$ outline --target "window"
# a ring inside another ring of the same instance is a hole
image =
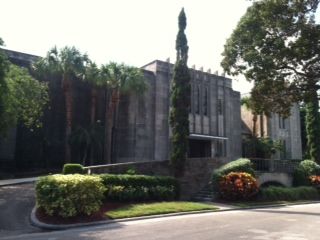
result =
[[[196,110],[196,114],[199,114],[200,112],[200,88],[198,85],[196,91],[195,101],[196,107],[195,105]]]
[[[224,140],[216,140],[215,143],[216,146],[214,147],[216,148],[215,155],[217,157],[225,157],[226,155],[226,141]]]
[[[217,110],[218,114],[221,115],[223,114],[223,106],[222,99],[218,99]]]
[[[284,140],[280,140],[280,145],[281,143],[282,149],[280,151],[280,159],[286,159],[287,157],[286,145],[286,141]]]
[[[283,117],[279,115],[279,128],[281,129],[285,129],[286,128],[285,124],[286,120],[285,122],[286,119]]]
[[[203,113],[206,117],[208,114],[208,88],[205,88],[204,97],[203,109]]]

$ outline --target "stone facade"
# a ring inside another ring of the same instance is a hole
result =
[[[147,81],[148,89],[143,95],[124,95],[120,97],[118,117],[113,130],[112,163],[157,161],[168,160],[170,155],[170,141],[171,133],[169,124],[170,96],[170,87],[174,65],[167,62],[156,60],[141,68]],[[226,162],[241,157],[241,129],[240,106],[240,93],[233,91],[230,79],[200,70],[190,69],[192,90],[191,110],[189,115],[190,125],[190,147],[189,158],[219,158]],[[65,116],[63,92],[61,88],[61,79],[55,76],[49,76],[45,79],[39,80],[49,82],[50,108],[46,109],[44,117],[44,128],[38,131],[31,132],[19,125],[12,133],[7,141],[1,140],[0,155],[0,164],[10,162],[22,169],[38,167],[59,167],[63,164],[64,152]],[[72,79],[73,93],[73,127],[90,128],[90,85],[78,79]],[[31,64],[39,58],[33,55],[7,50],[5,50],[11,62],[17,65],[29,68]],[[106,89],[98,89],[97,97],[96,118],[102,128],[105,124],[106,109]],[[78,149],[72,148],[72,162],[82,162]],[[102,152],[95,155],[93,164],[105,164]]]
[[[148,83],[148,89],[143,96],[137,96],[131,95],[127,100],[127,104],[123,101],[118,124],[118,135],[116,149],[116,162],[141,161],[153,161],[169,159],[170,153],[170,142],[171,132],[169,123],[170,101],[170,87],[173,71],[173,64],[166,62],[156,60],[142,67]],[[241,156],[241,130],[240,107],[240,94],[232,90],[231,79],[194,69],[190,69],[191,79],[191,110],[189,116],[190,126],[189,153],[189,157],[193,158],[206,157],[222,157],[228,161],[233,160]]]
[[[271,157],[277,159],[302,159],[301,129],[300,124],[300,118],[299,105],[295,103],[291,108],[291,115],[287,118],[282,117],[278,114],[272,113],[270,117],[260,115],[257,117],[256,128],[256,137],[269,137],[273,140],[279,140],[283,145],[286,150],[282,152],[278,152]],[[241,106],[241,116],[243,123],[243,134],[248,135],[253,134],[253,115],[251,111],[244,106]]]

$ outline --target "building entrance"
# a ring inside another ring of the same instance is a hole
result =
[[[207,158],[211,157],[211,141],[209,140],[203,140],[189,139],[189,152],[188,157],[193,158]]]

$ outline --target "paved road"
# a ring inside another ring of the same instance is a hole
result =
[[[18,184],[20,185],[2,186],[0,188],[0,238],[6,236],[14,235],[18,234],[35,232],[39,232],[39,229],[31,226],[29,220],[30,213],[35,204],[34,189],[34,184]]]
[[[161,218],[157,219],[134,221],[123,223],[117,223],[93,227],[81,228],[71,230],[30,234],[5,238],[2,239],[13,239],[54,240],[63,239],[74,240],[83,239],[87,240],[91,239],[130,240],[166,240],[171,239],[180,240],[233,240],[237,239],[254,240],[320,240],[320,204],[303,205],[255,210],[249,210],[221,212]]]

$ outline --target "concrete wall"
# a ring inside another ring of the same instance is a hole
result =
[[[280,118],[279,114],[271,114],[271,117],[263,116],[263,122],[262,122],[259,114],[257,118],[256,129],[256,137],[269,137],[274,140],[285,141],[286,149],[285,148],[286,154],[284,156],[278,152],[272,156],[275,159],[285,158],[286,159],[302,159],[301,129],[300,122],[300,115],[299,108],[298,104],[294,104],[291,109],[291,114],[288,118],[284,119],[284,126],[279,123],[281,119]],[[241,117],[246,131],[248,128],[253,134],[253,115],[251,111],[244,106],[241,106]],[[263,133],[262,135],[261,128],[261,124],[263,124]],[[248,134],[245,131],[244,134]]]
[[[241,126],[240,103],[240,94],[232,90],[231,78],[230,79],[192,68],[190,69],[191,83],[191,111],[189,115],[190,127],[190,133],[204,135],[212,137],[223,137],[227,139],[224,146],[226,154],[224,159],[227,161],[233,160],[241,156]],[[146,112],[143,114],[151,114],[154,118],[153,141],[151,138],[149,142],[154,142],[154,157],[148,160],[164,160],[169,158],[170,154],[170,135],[171,133],[169,123],[170,95],[170,87],[172,78],[173,64],[156,60],[142,67],[146,71],[153,72],[155,80],[154,88],[147,91],[153,91],[154,98],[148,97],[143,101],[154,106],[153,112]],[[207,114],[205,114],[205,108],[204,101],[207,93]],[[218,114],[218,103],[221,102],[222,111]],[[212,140],[212,147],[215,148],[215,144]],[[138,137],[137,142],[141,141]]]
[[[285,153],[287,159],[302,159],[302,153],[301,134],[300,117],[299,112],[299,108],[298,104],[294,104],[291,109],[291,115],[284,120],[285,127],[280,128],[279,120],[280,116],[277,114],[273,114],[269,121],[268,130],[268,134],[272,139],[277,140],[285,140],[286,144],[286,155]],[[281,154],[278,153],[273,157],[277,158],[281,158]]]
[[[292,181],[293,179],[292,174],[284,173],[270,173],[264,172],[262,173],[258,173],[258,182],[259,186],[265,183],[270,182],[277,182],[287,187],[291,187],[292,185]]]

